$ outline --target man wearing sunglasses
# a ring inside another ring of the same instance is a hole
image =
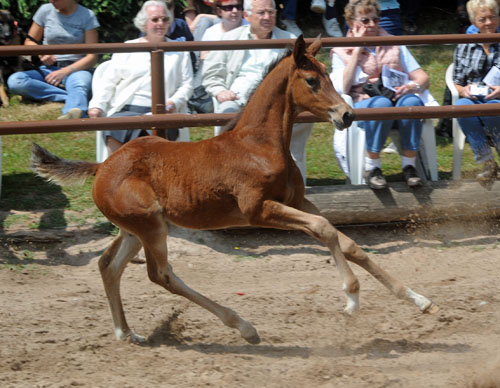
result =
[[[247,103],[253,91],[259,85],[266,73],[268,66],[279,58],[285,53],[285,49],[255,49],[251,50],[215,50],[210,52],[204,62],[202,74],[203,85],[208,93],[214,97],[214,113],[228,113],[240,111]],[[243,14],[249,24],[239,27],[228,32],[223,35],[223,40],[291,39],[296,38],[292,33],[276,28],[276,5],[274,0],[245,0]],[[313,124],[294,124],[291,145],[291,153],[305,180],[305,144],[311,133]],[[216,131],[216,135],[220,134]]]
[[[243,18],[243,0],[217,0],[215,4],[216,15],[220,18],[220,22],[209,28],[205,32],[201,40],[204,41],[218,41],[222,39],[223,34],[236,28],[248,23]],[[208,52],[206,51],[201,53],[201,60],[205,59]]]

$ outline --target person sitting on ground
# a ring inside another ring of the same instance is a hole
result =
[[[215,113],[227,113],[240,111],[246,104],[252,93],[262,80],[269,65],[281,57],[285,53],[286,49],[256,49],[252,50],[215,50],[210,52],[204,62],[202,81],[203,85],[208,93],[216,98]],[[249,24],[232,30],[224,34],[223,40],[291,39],[296,37],[292,34],[275,27],[276,21],[276,6],[274,0],[244,0],[244,16]],[[305,156],[305,145],[312,131],[313,124],[307,123],[305,124],[294,124],[290,148],[292,156],[300,169],[305,182],[306,173]]]
[[[454,105],[458,106],[488,104],[500,104],[500,84],[486,83],[483,80],[492,69],[497,71],[500,66],[500,43],[471,43],[469,44],[459,44],[454,51],[453,81],[460,97]],[[500,116],[484,116],[482,117],[461,117],[457,118],[459,125],[466,136],[474,155],[475,161],[479,164],[483,164],[483,170],[475,177],[481,182],[488,182],[497,178],[498,167],[495,162],[493,153],[488,140],[492,142],[498,153],[500,153]],[[470,0],[467,4],[467,10],[471,23],[478,28],[479,33],[496,33],[499,23],[499,8],[496,0]],[[478,90],[477,86],[483,86],[484,91]]]
[[[115,53],[107,65],[97,89],[93,91],[93,96],[89,104],[89,117],[93,118],[105,116],[110,117],[137,116],[151,112],[152,99],[151,80],[151,54],[147,52],[131,52],[129,53]],[[164,52],[164,71],[166,102],[166,113],[186,112],[186,103],[192,92],[192,68],[189,52]],[[173,18],[173,14],[166,6],[164,1],[149,0],[144,3],[134,20],[134,24],[145,36],[124,43],[159,43],[169,39],[165,37]],[[109,153],[113,152],[126,142],[152,132],[140,129],[131,130],[114,130],[102,132]]]
[[[87,116],[88,101],[91,89],[92,75],[88,70],[93,67],[97,60],[97,54],[51,54],[39,56],[42,64],[38,69],[13,73],[6,82],[11,92],[36,101],[48,101],[65,102],[60,119],[73,119]],[[74,0],[51,0],[50,3],[42,5],[36,12],[33,18],[33,23],[27,33],[37,41],[43,41],[43,45],[87,43],[98,43],[97,29],[100,25],[95,15],[92,11],[80,5]],[[37,45],[34,41],[26,38],[25,45]]]
[[[405,46],[379,46],[375,47],[332,48],[332,72],[331,76],[335,87],[338,92],[348,94],[353,98],[355,108],[380,108],[396,106],[424,106],[423,102],[416,94],[429,87],[429,77],[420,67],[409,51]],[[382,189],[387,187],[387,183],[382,173],[380,154],[395,120],[370,120],[361,122],[357,125],[365,129],[366,136],[366,147],[368,155],[365,160],[365,180],[372,189]],[[349,2],[345,9],[345,19],[349,26],[348,37],[384,36],[388,35],[378,24],[380,17],[380,6],[376,0],[359,0]],[[397,121],[403,150],[402,163],[404,179],[409,186],[420,186],[422,182],[415,169],[417,151],[419,147],[422,130],[422,121],[417,119],[402,119]],[[381,79],[381,71],[384,65],[391,69],[407,74],[409,82],[395,87],[395,93],[392,99],[370,91],[370,87]]]

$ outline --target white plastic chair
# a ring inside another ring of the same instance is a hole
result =
[[[354,121],[350,128],[345,129],[346,133],[346,156],[349,178],[352,185],[359,185],[364,183],[363,173],[364,169],[365,143],[366,139],[364,130],[358,127],[357,123]],[[427,170],[432,181],[438,181],[438,176],[436,142],[433,121],[430,119],[425,119],[423,125],[421,144],[419,155],[422,163],[417,163],[417,170],[421,176],[427,176]],[[399,138],[399,132],[396,130],[391,130],[391,137],[400,151]],[[347,103],[352,106],[352,98],[348,95],[343,94],[342,96]]]
[[[465,140],[466,136],[461,129],[456,118],[452,118],[453,152],[452,177],[453,180],[457,180],[461,179],[461,167],[463,152],[465,144]],[[453,82],[453,63],[447,67],[445,78],[447,86],[451,93],[452,98],[451,103],[453,106],[459,98],[458,92]]]

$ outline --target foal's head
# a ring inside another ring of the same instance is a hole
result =
[[[335,90],[329,76],[326,72],[325,65],[314,58],[321,47],[321,41],[318,37],[307,49],[302,35],[297,38],[292,55],[295,65],[290,83],[295,104],[304,110],[309,111],[318,117],[331,122],[339,129],[343,129],[350,126],[354,118],[352,109]]]

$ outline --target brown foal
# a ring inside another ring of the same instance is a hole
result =
[[[233,129],[218,136],[204,141],[187,143],[171,142],[158,137],[142,137],[126,144],[102,163],[63,160],[34,144],[32,164],[39,175],[62,183],[95,175],[92,194],[97,206],[108,219],[120,228],[120,233],[99,260],[99,266],[111,310],[116,338],[145,341],[130,329],[126,321],[120,295],[120,279],[128,262],[144,247],[149,279],[173,293],[183,296],[218,316],[226,326],[238,329],[245,340],[254,344],[261,341],[256,329],[232,310],[220,305],[188,287],[174,273],[168,262],[167,239],[169,223],[192,229],[212,229],[249,226],[303,231],[323,243],[330,249],[338,269],[347,298],[346,313],[350,315],[358,309],[359,283],[345,259],[363,267],[398,297],[413,301],[422,312],[438,309],[430,300],[414,292],[389,275],[377,265],[350,239],[335,229],[304,196],[304,183],[289,151],[293,122],[299,112],[308,111],[342,129],[348,127],[354,118],[352,110],[335,91],[323,64],[314,58],[321,46],[319,38],[307,48],[302,36],[297,39],[290,55],[284,57],[268,74],[257,89]]]

